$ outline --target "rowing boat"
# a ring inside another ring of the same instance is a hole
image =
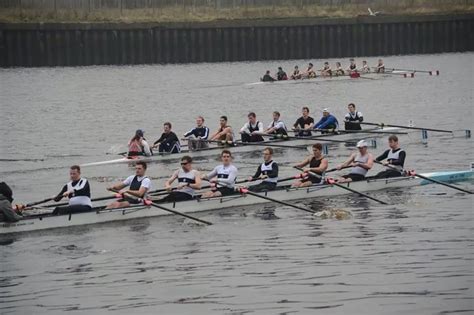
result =
[[[15,223],[0,223],[0,234],[7,234],[68,227],[134,219],[170,215],[169,212],[147,206],[138,206],[133,207],[107,210],[102,207],[95,208],[90,212],[67,215],[53,216],[49,214],[34,215],[23,219]],[[165,207],[178,210],[183,213],[192,213],[230,209],[237,207],[267,203],[267,200],[250,195],[237,195],[230,196],[160,204]],[[327,197],[348,194],[347,190],[328,184],[300,188],[291,188],[287,186],[282,187],[277,190],[258,194],[283,201],[298,201],[321,197]],[[388,189],[409,187],[430,184],[430,181],[414,176],[405,176],[386,179],[370,179],[363,181],[340,184],[362,192],[369,192]],[[419,175],[444,182],[455,182],[472,180],[473,170],[465,171],[448,171],[425,173]]]
[[[247,143],[243,145],[238,143],[234,146],[226,149],[230,149],[234,153],[247,152],[253,149],[257,146],[262,147],[266,145],[281,145],[281,147],[287,146],[288,147],[301,146],[304,150],[304,146],[311,145],[318,141],[318,137],[321,137],[321,141],[324,143],[323,139],[342,141],[349,141],[356,142],[361,139],[387,136],[391,132],[397,132],[404,131],[403,129],[395,127],[385,127],[383,128],[375,128],[366,130],[366,134],[364,131],[358,131],[354,133],[346,132],[343,131],[339,134],[332,134],[316,135],[307,139],[302,138],[285,140],[281,139],[266,140],[266,141],[255,143],[255,147],[252,143]],[[112,164],[121,164],[125,163],[133,164],[138,161],[151,162],[159,162],[163,161],[168,162],[171,160],[178,160],[186,155],[190,155],[194,157],[202,157],[214,155],[218,155],[219,153],[224,147],[215,145],[217,146],[192,151],[184,150],[178,153],[156,153],[152,156],[147,157],[143,156],[123,157],[116,159],[81,164],[80,167],[100,166]]]
[[[314,78],[292,79],[287,80],[271,81],[261,81],[250,83],[245,84],[246,86],[250,86],[272,84],[290,84],[311,83],[339,81],[365,79],[376,80],[389,77],[393,77],[393,75],[400,75],[401,77],[410,76],[412,72],[408,71],[399,71],[395,70],[393,71],[387,71],[383,73],[378,73],[374,72],[368,73],[360,73],[360,77],[352,77],[348,75],[318,76]]]

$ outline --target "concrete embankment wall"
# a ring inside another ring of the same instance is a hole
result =
[[[378,56],[402,54],[416,54],[474,51],[474,14],[457,15],[389,16],[319,19],[313,18],[258,20],[241,20],[192,23],[13,23],[0,23],[0,67],[72,66],[124,64],[174,63],[293,59],[314,59],[356,56]]]

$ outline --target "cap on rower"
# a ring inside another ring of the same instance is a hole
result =
[[[328,108],[325,108],[321,111],[324,113],[329,113],[329,112]]]
[[[356,146],[358,147],[356,148],[368,147],[368,145],[366,141],[365,140],[362,140],[358,141],[358,142]]]
[[[137,129],[139,130],[136,130],[136,135],[143,137],[144,133],[145,132],[141,129]]]

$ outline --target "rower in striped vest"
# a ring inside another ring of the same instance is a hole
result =
[[[349,105],[348,103],[348,108],[349,112],[345,115],[344,120],[345,118],[345,130],[362,130],[360,123],[363,122],[363,115],[360,111],[356,111],[356,107],[354,103],[350,103]]]
[[[262,134],[264,134],[264,130],[263,123],[262,123],[256,119],[256,115],[253,111],[248,114],[248,122],[244,124],[244,126],[240,129],[241,139],[242,142],[259,142],[264,141]]]
[[[249,190],[255,192],[268,191],[276,189],[278,180],[278,176],[279,170],[278,165],[273,159],[273,148],[268,147],[263,150],[263,155],[264,161],[258,168],[256,172],[253,177],[248,178],[249,181],[258,180],[262,180],[259,184],[253,185],[248,187]]]
[[[406,157],[406,152],[400,148],[398,137],[396,135],[392,135],[388,137],[388,142],[390,149],[387,150],[382,154],[376,158],[376,161],[382,161],[386,159],[387,160],[381,163],[385,166],[385,170],[380,172],[373,177],[378,178],[383,178],[398,177],[403,175],[403,170],[404,164]]]
[[[56,207],[54,211],[53,210],[53,215],[57,215],[73,213],[86,212],[91,210],[92,206],[90,196],[91,198],[90,188],[89,184],[86,178],[81,178],[81,170],[78,165],[74,165],[70,167],[69,176],[70,174],[70,180],[62,189],[58,195],[54,197],[53,201],[59,202],[63,198],[69,198],[68,206],[62,207]]]
[[[280,114],[278,111],[274,111],[273,114],[273,119],[271,123],[270,123],[265,131],[265,133],[271,135],[275,135],[274,139],[275,138],[280,137],[284,137],[288,135],[287,130],[287,128],[285,124],[281,119],[280,121]]]

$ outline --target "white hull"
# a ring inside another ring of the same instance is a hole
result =
[[[47,215],[24,219],[15,223],[0,223],[0,234],[16,233],[36,230],[40,230],[109,222],[159,216],[170,215],[169,212],[152,207],[143,207],[143,208],[104,210],[97,212],[80,213],[71,215],[51,216]],[[160,205],[184,213],[192,213],[225,209],[240,206],[244,206],[268,203],[268,200],[249,195],[238,195],[226,197],[188,201]],[[283,201],[295,201],[321,197],[327,197],[352,193],[344,189],[329,185],[323,185],[306,188],[270,191],[265,196]],[[373,191],[429,184],[431,182],[415,177],[402,177],[383,180],[372,180],[349,183],[343,185],[364,193]],[[456,172],[438,172],[421,174],[438,180],[450,182],[468,180],[472,178],[473,171],[460,171]]]

